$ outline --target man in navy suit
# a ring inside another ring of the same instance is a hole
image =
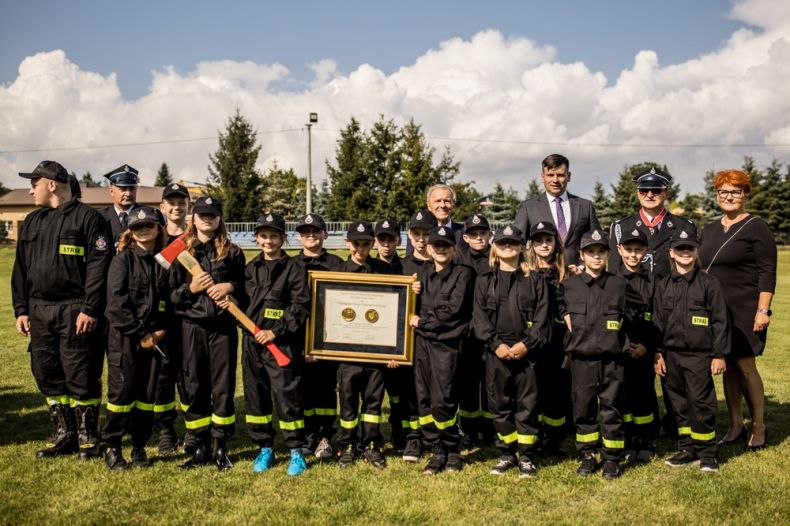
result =
[[[137,187],[139,183],[138,170],[128,165],[123,165],[104,175],[110,182],[109,191],[114,203],[99,210],[110,226],[113,237],[113,241],[117,244],[119,236],[126,228],[129,215],[137,205],[136,201]]]
[[[550,222],[555,225],[565,250],[565,262],[574,273],[580,268],[579,245],[583,234],[600,227],[592,202],[567,192],[567,186],[571,178],[568,159],[561,154],[551,154],[542,161],[541,179],[546,191],[538,196],[522,202],[512,224],[524,233],[526,242],[532,225],[542,222]]]

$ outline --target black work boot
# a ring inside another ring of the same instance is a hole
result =
[[[223,438],[218,438],[215,442],[215,449],[212,460],[218,470],[223,471],[231,469],[233,465],[227,455],[227,449],[226,447],[227,439]]]
[[[147,453],[143,447],[133,447],[131,455],[132,464],[131,464],[133,468],[145,468],[150,467],[150,463],[147,457]]]
[[[101,456],[101,452],[99,442],[99,418],[97,406],[78,406],[74,410],[77,428],[79,455],[80,460],[87,460]]]
[[[129,468],[127,461],[123,458],[121,448],[119,447],[115,447],[109,446],[105,451],[104,456],[105,462],[108,468],[113,471],[123,471]]]
[[[178,467],[185,469],[189,469],[211,463],[212,459],[212,452],[210,442],[207,440],[200,440],[196,446],[190,458]]]
[[[52,421],[55,426],[55,432],[44,448],[36,452],[36,458],[45,458],[63,455],[69,455],[77,452],[77,440],[75,429],[73,414],[71,410],[67,405],[61,404],[53,404],[49,406],[50,414]]]
[[[166,455],[174,453],[176,450],[178,442],[178,436],[173,426],[169,425],[170,426],[163,426],[160,430],[158,446],[159,455]]]

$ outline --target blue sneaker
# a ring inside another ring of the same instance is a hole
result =
[[[271,447],[263,447],[260,452],[254,460],[252,464],[252,471],[255,473],[260,473],[268,470],[274,465],[275,459],[275,455]]]
[[[291,449],[290,458],[290,462],[287,471],[287,476],[297,476],[303,473],[308,467],[303,455],[302,450],[298,448],[294,449]]]

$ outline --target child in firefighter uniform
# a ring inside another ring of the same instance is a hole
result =
[[[655,373],[666,377],[666,387],[675,413],[678,430],[678,453],[665,462],[670,467],[679,467],[698,462],[702,472],[718,472],[718,446],[715,439],[715,420],[717,405],[713,375],[721,374],[726,370],[725,358],[731,348],[731,331],[725,299],[719,281],[699,267],[698,258],[699,243],[693,230],[679,229],[670,242],[671,273],[657,282],[655,298],[655,322],[664,339],[655,357]]]
[[[358,447],[362,447],[362,459],[377,468],[386,468],[386,461],[381,449],[383,440],[380,428],[384,393],[384,365],[364,363],[340,362],[337,371],[339,405],[340,409],[340,428],[338,434],[337,443],[340,453],[339,466],[343,468],[351,466],[355,459]],[[371,257],[370,252],[373,247],[374,237],[373,225],[368,222],[356,221],[351,223],[346,235],[346,245],[349,251],[349,257],[341,266],[338,271],[371,274],[392,274],[392,269],[387,263]],[[357,440],[359,427],[361,427],[361,441]]]
[[[286,447],[291,451],[287,475],[299,476],[307,467],[302,450],[305,444],[304,419],[302,405],[301,373],[304,323],[308,315],[309,295],[307,280],[303,267],[282,250],[286,235],[284,218],[276,214],[269,213],[259,218],[256,228],[256,240],[263,252],[248,264],[245,271],[246,293],[249,299],[247,314],[261,330],[254,335],[244,332],[242,362],[247,427],[254,443],[261,449],[252,465],[253,472],[259,473],[269,470],[275,462],[273,447],[274,436],[272,398],[277,409],[279,425]],[[273,355],[263,346],[272,341],[292,361],[287,365],[279,366]]]
[[[106,316],[109,322],[108,347],[108,392],[107,417],[102,433],[102,438],[106,446],[105,461],[109,469],[118,471],[127,469],[128,465],[121,452],[121,442],[124,434],[131,434],[132,450],[131,455],[132,467],[148,467],[149,463],[144,448],[152,433],[155,401],[159,375],[164,353],[159,344],[165,336],[169,322],[168,309],[168,273],[153,258],[164,247],[167,235],[156,211],[146,206],[135,208],[128,218],[128,228],[119,236],[118,253],[111,262],[108,274],[107,307]]]
[[[580,255],[585,268],[584,273],[568,278],[559,285],[559,313],[565,320],[569,331],[566,338],[566,351],[571,354],[571,369],[576,439],[576,445],[583,459],[576,473],[583,476],[589,475],[598,467],[595,455],[602,438],[603,477],[609,480],[621,476],[620,462],[624,459],[623,388],[626,337],[624,328],[645,311],[641,299],[624,278],[608,273],[605,269],[609,253],[607,241],[599,230],[594,230],[583,235],[580,244]],[[599,413],[601,418],[601,434],[598,422]]]
[[[422,266],[418,275],[421,286],[419,297],[419,314],[411,316],[410,323],[416,330],[414,367],[415,377],[415,387],[424,446],[434,452],[422,472],[427,475],[436,475],[442,471],[457,472],[463,468],[463,460],[459,452],[461,438],[457,421],[459,390],[457,372],[463,339],[468,335],[473,306],[473,270],[454,261],[456,252],[454,231],[448,227],[433,227],[429,237],[429,251],[434,264]]]
[[[185,399],[182,403],[189,442],[196,444],[190,457],[181,467],[187,469],[213,462],[220,471],[230,469],[232,464],[227,455],[227,443],[235,428],[234,398],[236,379],[238,332],[235,319],[225,310],[231,297],[235,302],[243,304],[245,298],[244,287],[245,256],[239,247],[230,242],[222,218],[222,204],[213,197],[201,197],[193,207],[192,222],[184,240],[188,251],[195,257],[204,271],[193,276],[180,264],[173,264],[170,275],[171,297],[175,313],[181,318],[182,370]],[[212,455],[212,437],[215,442]]]
[[[320,460],[328,460],[334,456],[332,441],[335,430],[335,422],[337,415],[337,362],[318,359],[306,356],[302,371],[303,401],[307,447]],[[306,276],[309,271],[337,271],[343,263],[342,259],[323,248],[323,244],[327,237],[326,223],[320,215],[311,213],[305,215],[296,227],[297,236],[302,244],[302,251],[294,258],[303,266]]]
[[[524,261],[524,236],[517,227],[507,226],[497,230],[494,235],[490,258],[490,270],[478,277],[475,290],[474,324],[476,336],[486,345],[485,365],[486,383],[493,423],[498,435],[502,456],[490,472],[495,475],[501,475],[518,465],[520,478],[532,477],[538,472],[533,456],[539,437],[538,388],[535,364],[530,351],[540,349],[548,343],[551,327],[548,292],[545,281],[539,272],[529,270]]]

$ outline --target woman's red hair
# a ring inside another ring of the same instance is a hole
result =
[[[748,194],[751,192],[751,180],[748,174],[739,170],[723,170],[716,173],[714,179],[714,186],[717,190],[726,184],[734,186],[741,189]]]

